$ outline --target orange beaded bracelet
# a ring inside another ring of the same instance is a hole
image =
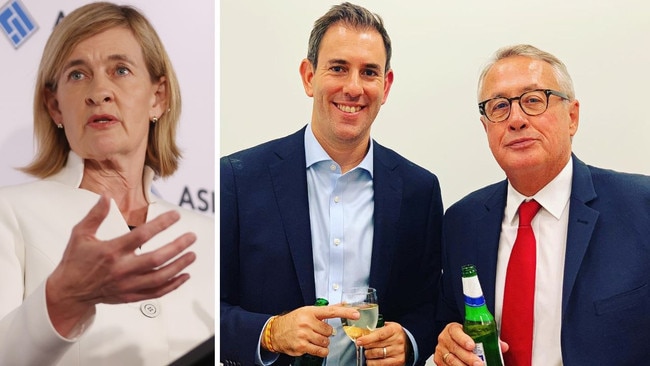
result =
[[[265,348],[267,348],[270,352],[277,353],[272,344],[271,335],[271,331],[273,323],[277,318],[277,316],[272,316],[268,322],[264,330],[263,340],[265,344]]]

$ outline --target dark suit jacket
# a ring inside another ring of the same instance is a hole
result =
[[[220,222],[221,242],[220,265],[221,287],[220,317],[221,359],[224,363],[250,365],[254,363],[260,333],[268,317],[315,303],[315,289],[309,214],[303,129],[291,135],[223,158],[220,162],[221,201]],[[438,180],[433,174],[374,142],[374,234],[369,283],[378,291],[380,310],[386,320],[398,322],[414,335],[420,351],[420,365],[434,351],[434,313],[440,269],[440,242],[443,208]],[[287,364],[292,359],[283,354],[277,364]]]
[[[650,338],[650,177],[620,173],[588,166],[573,156],[573,174],[563,283],[561,345],[564,365],[632,365],[647,364],[650,357],[648,342]],[[438,335],[446,324],[453,321],[462,323],[464,308],[460,265],[472,263],[476,265],[488,307],[494,313],[497,251],[506,200],[507,182],[503,181],[472,193],[449,208],[445,215],[443,233],[443,274],[436,326]]]

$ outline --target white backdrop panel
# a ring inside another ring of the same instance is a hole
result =
[[[174,176],[154,183],[155,191],[166,200],[209,215],[214,215],[215,149],[215,2],[210,0],[184,2],[173,0],[133,0],[127,2],[119,0],[115,3],[133,5],[142,11],[155,27],[169,54],[180,82],[183,104],[178,140],[184,156],[179,169]],[[64,15],[90,1],[84,0],[20,0],[20,6],[27,10],[39,28],[16,49],[6,35],[0,35],[0,118],[2,125],[0,132],[0,185],[20,183],[32,178],[14,169],[30,162],[34,152],[32,106],[34,85],[38,66],[44,45],[60,14]],[[0,1],[1,8],[13,0]]]

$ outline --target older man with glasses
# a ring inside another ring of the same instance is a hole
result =
[[[501,348],[506,365],[635,365],[648,363],[647,341],[650,337],[650,269],[650,176],[622,173],[586,165],[572,153],[572,139],[578,129],[580,104],[575,98],[572,82],[565,65],[554,56],[529,45],[518,45],[499,49],[480,77],[478,93],[480,118],[492,153],[508,179],[470,193],[446,211],[443,227],[443,273],[437,318],[438,341],[433,360],[439,365],[477,365],[483,363],[474,352],[477,343],[463,331],[464,305],[460,266],[470,263],[476,265],[488,307],[494,314],[500,329]],[[520,219],[519,206],[533,206],[530,223],[524,224],[524,208]]]

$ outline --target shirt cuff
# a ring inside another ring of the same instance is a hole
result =
[[[261,344],[264,331],[267,325],[271,318],[271,316],[263,326],[258,339],[258,344],[256,358],[256,365],[262,365],[267,366],[272,364],[278,360],[280,354],[273,353],[262,348]]]
[[[413,336],[406,328],[403,328],[409,339],[411,344],[412,354],[407,354],[406,357],[408,366],[409,365],[414,365],[416,360],[418,360],[419,356],[419,353],[417,344],[414,337]]]

